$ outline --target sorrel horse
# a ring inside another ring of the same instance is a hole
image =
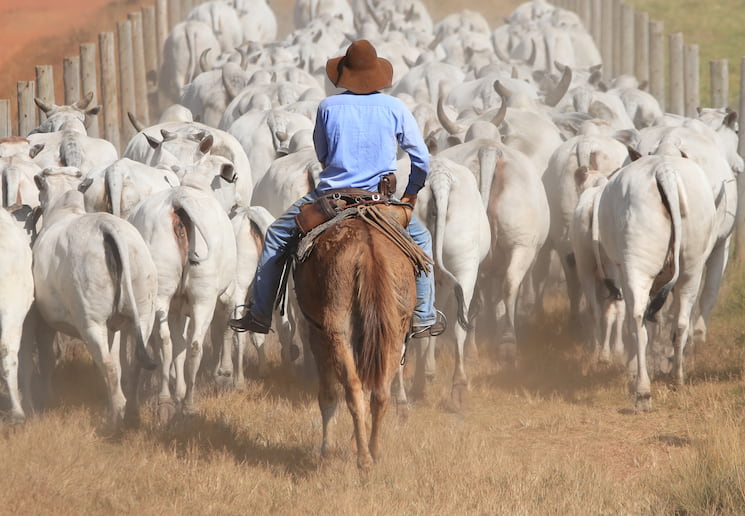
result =
[[[294,274],[298,303],[310,329],[309,342],[319,373],[319,402],[323,423],[322,457],[329,453],[329,426],[337,405],[337,384],[341,382],[354,425],[358,468],[367,471],[380,456],[380,436],[383,418],[389,402],[391,383],[401,358],[402,349],[415,304],[415,270],[410,260],[396,244],[379,230],[360,219],[346,219],[334,225],[319,236],[310,255],[301,263],[297,264]],[[367,436],[365,392],[370,393],[371,433]]]

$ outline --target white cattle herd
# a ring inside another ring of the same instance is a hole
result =
[[[744,165],[736,150],[737,115],[728,108],[701,109],[696,119],[666,114],[634,77],[623,76],[604,82],[599,52],[576,14],[539,0],[524,3],[493,30],[481,14],[465,9],[434,23],[421,0],[296,0],[293,33],[278,41],[276,16],[264,0],[236,0],[231,2],[211,1],[194,8],[166,39],[158,79],[161,120],[148,128],[132,117],[137,131],[120,156],[110,142],[87,135],[86,125],[101,107],[90,107],[91,95],[67,107],[36,101],[46,118],[32,134],[0,140],[3,208],[0,220],[0,354],[15,421],[22,421],[32,409],[30,390],[29,356],[36,350],[44,389],[49,394],[56,332],[83,339],[105,381],[109,403],[108,423],[115,428],[137,413],[140,368],[158,370],[160,418],[196,411],[195,386],[206,340],[215,352],[214,378],[242,382],[245,336],[228,330],[226,321],[246,303],[266,227],[291,203],[314,187],[320,169],[311,140],[318,101],[337,91],[325,76],[326,59],[342,54],[352,40],[366,38],[394,65],[394,94],[411,108],[431,153],[431,172],[415,211],[433,233],[438,305],[447,311],[457,350],[452,395],[459,398],[468,384],[462,349],[479,322],[476,305],[498,323],[491,342],[509,365],[520,355],[520,316],[541,317],[552,256],[560,261],[573,323],[583,323],[589,351],[601,360],[625,363],[635,384],[636,408],[645,411],[652,403],[646,346],[655,341],[674,349],[673,376],[682,383],[684,347],[691,338],[701,342],[725,271],[737,204],[737,177]],[[285,311],[274,318],[285,361],[311,360],[303,351],[305,326],[290,288]],[[416,362],[433,374],[433,342]],[[408,160],[399,161],[399,188],[407,185]],[[249,335],[263,358],[263,336]],[[403,383],[399,382],[398,401],[406,399]]]

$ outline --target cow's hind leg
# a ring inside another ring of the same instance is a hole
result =
[[[16,325],[7,324],[12,321],[2,320],[0,323],[0,357],[2,357],[2,374],[7,384],[11,405],[11,418],[13,422],[18,423],[25,420],[25,415],[21,403],[21,399],[18,382],[18,378],[19,362],[18,357],[21,341],[20,324]]]
[[[195,390],[196,379],[203,353],[203,344],[213,313],[215,300],[210,303],[199,303],[194,306],[193,315],[188,334],[184,377],[186,384],[186,388],[183,405],[183,413],[186,415],[196,415]]]
[[[94,362],[98,367],[104,377],[108,392],[109,410],[108,424],[111,430],[118,430],[123,419],[126,402],[121,386],[121,370],[119,360],[119,339],[114,339],[114,332],[109,332],[104,325],[93,325],[83,329],[81,336],[85,342]]]

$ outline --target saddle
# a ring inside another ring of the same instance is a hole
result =
[[[398,222],[404,228],[408,225],[411,215],[411,205],[397,201],[392,198],[396,188],[396,180],[395,175],[391,173],[382,178],[377,193],[357,188],[348,188],[332,190],[318,197],[315,201],[304,204],[300,208],[300,213],[296,215],[295,220],[301,236],[307,235],[315,228],[333,219],[346,209],[362,206],[377,205],[389,216]]]
[[[379,192],[375,192],[354,188],[332,190],[319,197],[315,201],[302,205],[295,219],[300,232],[300,239],[293,257],[299,263],[305,260],[312,250],[315,239],[328,228],[345,219],[358,218],[375,227],[395,243],[409,258],[417,274],[422,271],[428,273],[433,262],[416,244],[405,230],[411,220],[412,206],[394,199],[396,184],[395,175],[391,173],[383,177],[379,186]]]

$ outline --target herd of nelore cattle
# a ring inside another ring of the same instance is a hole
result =
[[[435,23],[421,0],[296,0],[294,13],[295,31],[278,41],[276,15],[264,0],[209,1],[194,8],[167,36],[158,77],[159,122],[147,127],[132,116],[137,131],[120,154],[111,142],[87,135],[86,127],[99,111],[89,95],[69,106],[37,101],[45,120],[30,134],[0,140],[3,205],[0,228],[0,354],[15,421],[22,421],[31,412],[31,380],[43,382],[39,392],[50,393],[57,332],[83,340],[105,382],[109,404],[107,423],[115,428],[138,415],[137,379],[143,367],[159,373],[158,416],[164,420],[198,410],[195,387],[206,341],[212,343],[216,357],[211,374],[218,381],[243,383],[243,357],[248,337],[264,365],[264,335],[233,332],[226,323],[245,309],[266,228],[291,204],[314,188],[320,171],[312,136],[319,101],[338,92],[325,75],[326,60],[343,54],[352,40],[367,39],[393,66],[393,87],[385,92],[401,99],[412,111],[431,154],[431,169],[414,211],[432,233],[438,304],[450,320],[445,338],[455,341],[454,393],[468,385],[463,350],[483,316],[498,322],[493,340],[501,360],[513,364],[520,348],[519,314],[540,317],[549,273],[559,271],[570,306],[567,317],[584,324],[587,347],[600,360],[625,364],[635,384],[636,409],[652,407],[646,348],[657,340],[674,349],[672,374],[682,384],[684,347],[689,340],[705,341],[707,324],[725,271],[737,204],[736,176],[744,167],[737,150],[737,114],[730,109],[700,109],[696,119],[665,113],[633,75],[604,79],[600,54],[577,14],[540,0],[523,3],[495,29],[477,11],[461,10]],[[289,291],[273,322],[285,362],[313,359],[304,342],[313,325],[299,309],[290,277]],[[406,185],[411,164],[403,152],[397,168],[399,195]],[[435,352],[423,353],[416,367],[430,367]],[[405,401],[404,382],[396,382],[395,399]],[[41,374],[31,375],[32,352]],[[653,331],[659,324],[670,324],[673,331]]]

